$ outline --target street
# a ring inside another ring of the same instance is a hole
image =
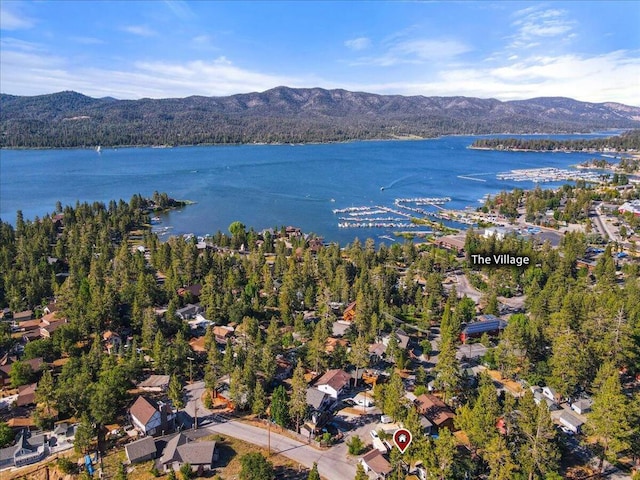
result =
[[[330,479],[350,479],[355,477],[357,458],[347,458],[347,447],[344,441],[326,450],[320,450],[298,441],[271,431],[270,436],[271,451],[285,456],[311,469],[315,461],[318,465],[319,473],[324,477]],[[196,382],[185,387],[187,402],[184,411],[193,418],[197,407],[200,428],[197,432],[193,432],[190,436],[199,437],[217,433],[228,436],[265,448],[269,446],[269,434],[267,430],[249,425],[233,418],[216,415],[204,408],[200,400],[204,387],[204,382]],[[352,435],[357,434],[366,442],[373,425],[364,425],[345,435],[345,440]]]

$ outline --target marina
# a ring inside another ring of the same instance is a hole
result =
[[[568,181],[576,181],[581,180],[592,183],[602,183],[601,173],[593,171],[580,171],[548,167],[543,168],[523,169],[516,169],[509,172],[499,173],[496,177],[498,180],[522,182],[527,181],[539,183]]]
[[[470,225],[475,223],[471,216],[461,212],[446,209],[442,206],[451,201],[451,197],[412,197],[410,198],[396,198],[393,202],[394,208],[382,205],[350,207],[332,210],[334,214],[343,214],[338,219],[338,228],[342,229],[353,228],[402,229],[411,229],[422,228],[426,225],[431,225],[435,222],[429,218],[439,221],[454,222],[458,224]],[[421,235],[433,234],[431,231],[421,231]],[[407,233],[417,234],[419,232],[394,232],[398,234]],[[384,217],[376,216],[382,213],[390,214]],[[428,206],[434,209],[428,211]]]

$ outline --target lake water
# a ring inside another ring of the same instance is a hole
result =
[[[231,222],[238,220],[258,230],[283,225],[293,225],[322,236],[328,241],[351,242],[356,235],[361,239],[389,234],[389,229],[338,229],[338,217],[331,210],[345,207],[382,205],[392,207],[395,197],[451,197],[448,208],[479,207],[478,198],[513,188],[532,188],[534,183],[497,180],[496,174],[518,168],[555,167],[564,168],[594,157],[593,154],[571,153],[503,152],[467,149],[476,137],[456,136],[424,141],[373,141],[331,144],[214,146],[167,148],[133,148],[103,149],[100,153],[90,149],[62,150],[0,150],[0,219],[14,223],[16,211],[20,209],[27,220],[54,211],[56,201],[73,205],[78,200],[91,202],[122,198],[128,200],[135,192],[149,197],[155,190],[167,192],[173,198],[191,200],[197,203],[163,217],[162,226],[172,227],[171,234],[193,233],[198,235],[226,231]]]

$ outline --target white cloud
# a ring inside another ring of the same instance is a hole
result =
[[[367,37],[359,37],[344,41],[344,45],[348,48],[355,51],[359,51],[363,50],[367,48],[371,45],[371,40]]]
[[[52,55],[8,51],[3,53],[0,74],[0,82],[5,93],[24,95],[36,95],[66,90],[73,90],[95,97],[109,96],[132,99],[146,97],[154,98],[183,97],[192,95],[219,96],[231,95],[242,92],[261,91],[280,85],[299,86],[308,86],[310,81],[291,77],[281,76],[247,70],[235,65],[225,57],[220,57],[211,61],[202,60],[182,63],[158,62],[138,62],[129,69],[117,69],[109,70],[94,68],[76,67],[63,58]],[[43,91],[42,85],[47,85],[47,91]]]
[[[145,25],[128,25],[130,26],[125,26],[121,28],[121,30],[134,35],[145,37],[149,37],[156,36],[157,32]]]
[[[0,45],[3,50],[17,50],[26,52],[41,51],[45,50],[44,46],[38,43],[26,41],[19,39],[11,37],[2,37],[0,40]]]
[[[73,36],[68,39],[76,43],[84,45],[98,45],[107,43],[103,40],[98,38],[85,36]]]
[[[640,95],[638,91],[638,81],[640,77],[640,52],[623,50],[590,57],[576,55],[548,56],[534,56],[498,67],[476,68],[472,67],[441,70],[436,78],[427,82],[396,82],[360,85],[356,88],[384,93],[396,93],[410,95],[434,95],[449,96],[458,95],[505,100],[522,99],[544,96],[563,96],[591,102],[602,102],[613,101],[640,107]]]
[[[457,40],[447,39],[433,39],[417,38],[413,39],[394,40],[388,43],[386,50],[381,55],[377,56],[362,57],[351,63],[351,65],[361,66],[365,65],[370,66],[392,66],[402,64],[419,64],[429,62],[440,61],[440,62],[452,60],[456,57],[473,49],[470,46]]]
[[[0,3],[0,30],[15,30],[28,29],[34,26],[34,20],[25,15],[23,15],[15,11],[8,9],[6,3]]]
[[[203,50],[208,49],[216,49],[212,36],[205,34],[195,36],[191,40],[192,46],[197,49]]]
[[[541,39],[557,39],[558,37],[571,38],[576,38],[575,33],[571,33],[575,26],[576,22],[567,18],[567,11],[556,9],[543,9],[540,7],[530,7],[514,13],[515,20],[510,24],[516,28],[516,33],[512,37],[512,43],[510,47],[516,49],[529,49],[540,45]]]

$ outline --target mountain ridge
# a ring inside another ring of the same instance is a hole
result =
[[[569,133],[608,129],[640,128],[640,108],[612,102],[590,103],[563,97],[540,97],[524,100],[501,101],[496,98],[384,95],[338,89],[280,87],[264,91],[214,97],[192,96],[182,98],[119,100],[110,97],[94,98],[72,91],[27,97],[0,93],[0,147],[58,147],[142,145],[224,144],[233,143],[319,142],[408,137],[432,137],[450,134],[529,133]]]

